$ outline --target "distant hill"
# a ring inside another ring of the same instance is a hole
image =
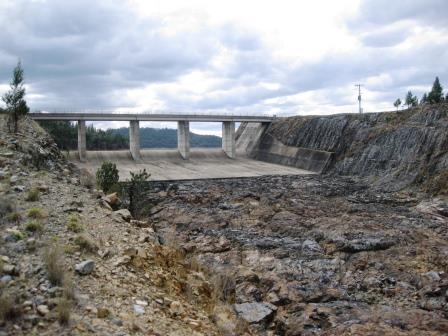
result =
[[[89,126],[86,131],[87,150],[108,150],[125,149],[129,148],[129,128],[109,129],[105,131]],[[77,126],[67,121],[39,121],[40,125],[44,127],[50,134],[61,149],[68,150],[72,150],[77,148]],[[140,138],[141,148],[177,148],[177,129],[170,129],[140,128]],[[221,138],[213,135],[201,135],[190,132],[190,145],[193,147],[221,147]]]
[[[141,148],[177,148],[177,130],[165,128],[164,129],[148,128],[140,128],[140,144]],[[190,132],[190,143],[191,147],[221,147],[221,138],[213,135],[201,135]],[[129,129],[124,127],[117,129],[112,129],[109,131],[128,137],[129,133]]]

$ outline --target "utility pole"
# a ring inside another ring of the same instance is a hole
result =
[[[358,87],[358,97],[359,107],[359,111],[360,115],[362,113],[361,100],[361,86],[364,86],[361,84],[356,84],[355,87]]]

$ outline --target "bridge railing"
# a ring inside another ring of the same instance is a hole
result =
[[[49,109],[32,110],[32,114],[61,113],[86,114],[108,114],[131,115],[177,115],[200,116],[229,116],[268,117],[275,117],[275,114],[266,112],[231,112],[225,111],[221,112],[213,111],[174,111],[152,110],[137,110],[121,108],[119,109],[79,109],[57,108],[53,108]]]

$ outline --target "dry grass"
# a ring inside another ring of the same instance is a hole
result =
[[[80,184],[85,187],[89,189],[90,189],[94,186],[96,182],[94,177],[88,170],[83,168],[80,172]]]
[[[28,192],[26,197],[25,200],[26,201],[31,202],[35,202],[39,200],[40,194],[39,190],[36,188],[31,188]]]
[[[21,312],[19,307],[16,303],[15,299],[11,294],[7,293],[3,293],[0,297],[0,320],[2,321],[13,320],[17,318],[21,315]]]
[[[79,247],[82,251],[94,253],[95,252],[98,250],[98,246],[96,244],[93,239],[86,235],[82,234],[76,237],[74,241],[76,245],[80,246]]]
[[[78,233],[82,232],[84,229],[84,228],[78,215],[72,214],[68,217],[67,227],[69,230],[73,232]]]
[[[448,171],[446,170],[430,178],[424,183],[423,188],[424,191],[429,193],[435,196],[438,195],[448,195]]]
[[[63,284],[65,276],[65,272],[62,258],[61,249],[55,242],[47,247],[44,253],[44,262],[48,277],[49,281],[54,285],[59,285]]]
[[[58,300],[57,309],[56,307],[58,321],[60,325],[66,325],[69,323],[71,314],[71,303],[67,298],[63,297]]]
[[[68,300],[73,300],[73,302],[76,298],[75,291],[75,285],[73,280],[71,276],[67,275],[64,277],[63,296],[63,297],[67,299]]]
[[[34,207],[35,208],[31,208],[27,211],[27,215],[29,218],[38,219],[42,219],[46,217],[46,215],[44,211],[40,208]]]
[[[234,277],[230,275],[226,274],[216,274],[211,278],[211,282],[213,287],[213,292],[212,297],[215,301],[219,301],[232,304],[235,303],[235,291],[236,283]]]

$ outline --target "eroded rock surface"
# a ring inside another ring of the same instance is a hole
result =
[[[159,234],[172,236],[175,229],[177,239],[186,252],[212,272],[230,277],[225,289],[232,294],[236,312],[252,325],[257,334],[294,335],[350,335],[354,334],[389,335],[442,335],[448,332],[448,307],[445,287],[448,282],[446,258],[448,254],[448,217],[444,217],[439,210],[445,208],[446,200],[419,200],[422,195],[411,192],[381,193],[355,179],[323,176],[297,176],[293,177],[266,177],[217,181],[182,182],[169,196],[162,197],[151,218]],[[165,188],[162,184],[155,184],[156,192]],[[265,304],[273,305],[278,309],[269,309]]]

